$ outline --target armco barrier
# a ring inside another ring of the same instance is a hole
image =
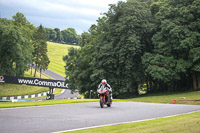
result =
[[[0,98],[0,102],[6,102],[13,101],[11,102],[16,101],[17,101],[21,99],[26,99],[38,97],[45,96],[50,92],[48,91],[46,92],[35,94],[29,95],[15,96],[1,97]],[[66,98],[69,99],[85,99],[82,97],[77,96],[77,97]],[[62,93],[65,91],[60,92]],[[55,91],[55,90],[56,89],[52,90]]]
[[[28,95],[16,96],[0,97],[0,101],[5,101],[12,100],[10,101],[14,100],[25,99],[39,97],[48,95],[46,94],[50,92],[48,91],[46,92],[45,92],[37,94]]]

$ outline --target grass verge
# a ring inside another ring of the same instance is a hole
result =
[[[105,132],[114,133],[199,133],[200,131],[200,111],[198,112],[197,112],[181,115],[170,117],[157,119],[139,122],[132,123],[119,125],[108,126],[91,129],[81,130],[77,131],[67,132],[68,133],[101,133]]]
[[[156,94],[152,94],[141,96],[135,98],[127,99],[129,101],[136,102],[140,102],[157,103],[164,103],[171,104],[174,100],[178,101],[175,103],[180,104],[193,104],[200,105],[200,91],[192,91],[190,92],[173,93],[166,93]],[[187,101],[189,102],[186,102]]]
[[[23,85],[7,84],[1,84],[0,87],[0,97],[13,96],[28,95],[35,94],[43,92],[46,92],[50,89],[46,87],[39,87],[33,86]]]
[[[59,99],[57,100],[48,100],[44,101],[28,102],[18,102],[14,103],[8,102],[0,102],[0,108],[8,108],[17,107],[21,107],[36,106],[50,105],[61,104],[66,104],[77,103],[92,102],[96,102],[100,100],[98,99]]]

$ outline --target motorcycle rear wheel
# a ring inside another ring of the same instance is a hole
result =
[[[107,103],[107,107],[111,107],[112,102],[110,98],[108,105]]]

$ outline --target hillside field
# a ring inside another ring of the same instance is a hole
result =
[[[48,69],[57,73],[65,77],[65,68],[64,70],[65,62],[63,60],[63,56],[67,55],[68,54],[68,50],[70,47],[79,48],[79,46],[68,45],[64,44],[55,43],[51,42],[47,42],[48,54],[48,58],[49,56],[50,63],[48,67]]]

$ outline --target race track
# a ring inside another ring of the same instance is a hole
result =
[[[16,108],[4,109],[0,109],[0,122],[1,120],[0,129],[0,133],[30,133],[37,132],[48,133],[75,129],[96,126],[110,124],[142,120],[157,118],[169,116],[191,112],[196,111],[200,111],[200,105],[190,105],[168,104],[141,103],[131,102],[114,102],[111,108],[106,107],[102,108],[99,107],[99,103],[95,102],[96,103],[85,103],[67,104],[46,106],[30,107]]]
[[[73,93],[72,95],[71,90],[67,89],[65,89],[65,91],[61,94],[55,96],[55,99],[65,99],[77,97],[79,94],[80,93]],[[57,80],[65,80],[65,77],[62,76],[52,71],[47,69],[48,70],[46,70],[42,72]]]
[[[73,93],[72,95],[71,90],[67,89],[64,89],[64,92],[58,95],[56,95],[54,99],[65,99],[77,97],[79,94],[80,93]],[[64,78],[63,76],[56,73],[52,71],[47,69],[48,70],[43,70],[42,72],[56,80],[65,80],[65,76]],[[40,98],[31,100],[29,101],[42,101],[47,99],[45,98]]]

